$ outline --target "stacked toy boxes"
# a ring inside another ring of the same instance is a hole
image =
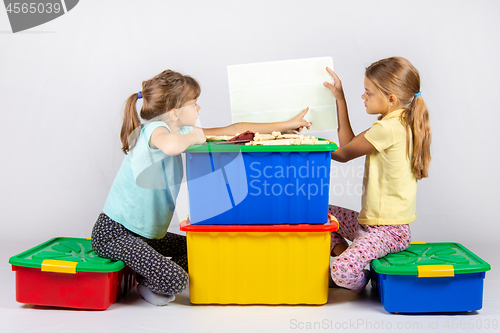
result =
[[[386,311],[391,312],[409,313],[436,312],[456,312],[475,311],[482,308],[483,284],[486,271],[490,270],[490,265],[459,243],[412,243],[407,250],[372,261],[371,265],[372,275],[372,287],[377,291]]]
[[[10,258],[9,262],[12,266],[12,270],[16,272],[16,300],[21,303],[46,306],[51,306],[98,310],[105,310],[123,294],[135,285],[135,276],[123,262],[111,260],[99,257],[93,252],[90,240],[83,238],[54,238],[37,246]]]
[[[191,303],[198,304],[323,304],[327,302],[331,231],[337,230],[339,224],[328,221],[328,208],[331,154],[338,147],[335,143],[316,145],[250,146],[209,142],[203,145],[193,146],[187,150],[187,175],[190,205],[190,220],[181,222],[181,230],[186,231],[187,237]]]

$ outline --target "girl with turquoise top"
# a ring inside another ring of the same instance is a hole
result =
[[[143,82],[141,91],[133,94],[127,99],[120,136],[125,157],[112,185],[102,211],[94,226],[92,234],[92,247],[97,255],[114,260],[121,260],[137,274],[138,285],[137,290],[145,300],[155,305],[165,305],[174,299],[176,295],[186,288],[188,280],[187,246],[185,236],[167,232],[171,220],[175,209],[175,203],[183,175],[182,160],[180,154],[191,145],[204,143],[207,135],[235,135],[249,130],[254,132],[267,133],[274,131],[287,132],[293,130],[300,130],[304,127],[309,128],[311,124],[304,119],[308,109],[286,122],[266,123],[237,123],[219,128],[203,129],[195,126],[200,109],[197,100],[201,92],[199,84],[191,77],[167,69],[149,80]],[[142,98],[143,102],[139,117],[136,108],[137,101]]]

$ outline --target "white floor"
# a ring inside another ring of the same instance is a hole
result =
[[[152,332],[293,332],[301,331],[328,332],[340,331],[371,332],[390,330],[397,332],[459,332],[498,331],[500,318],[500,275],[494,270],[500,263],[496,256],[482,256],[494,269],[487,273],[484,286],[483,309],[468,314],[404,315],[387,313],[369,287],[362,295],[343,289],[330,289],[328,303],[322,306],[203,306],[190,304],[188,290],[177,296],[175,301],[164,307],[156,307],[144,302],[134,289],[123,298],[105,311],[88,311],[30,306],[15,302],[15,274],[8,263],[10,257],[36,245],[29,242],[16,242],[2,241],[0,245],[0,332],[129,332],[133,331]],[[488,248],[479,253],[488,253]]]

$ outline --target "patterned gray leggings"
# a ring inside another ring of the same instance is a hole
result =
[[[187,246],[185,236],[168,233],[161,239],[149,239],[131,232],[122,225],[114,221],[105,214],[101,212],[93,228],[91,241],[93,250],[98,256],[115,260],[121,260],[137,274],[137,281],[156,293],[172,295],[180,293],[186,288],[188,280]]]

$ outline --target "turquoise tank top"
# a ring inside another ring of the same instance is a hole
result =
[[[103,212],[113,220],[121,224],[131,231],[144,237],[156,239],[163,238],[166,234],[175,209],[175,203],[180,187],[183,176],[182,160],[181,155],[173,156],[166,155],[159,149],[151,149],[150,144],[151,133],[157,128],[161,126],[165,127],[171,132],[167,124],[161,121],[155,121],[144,124],[136,130],[139,135],[136,144],[125,156],[120,168],[114,180],[104,205]],[[194,128],[189,126],[184,126],[176,133],[187,134]]]

